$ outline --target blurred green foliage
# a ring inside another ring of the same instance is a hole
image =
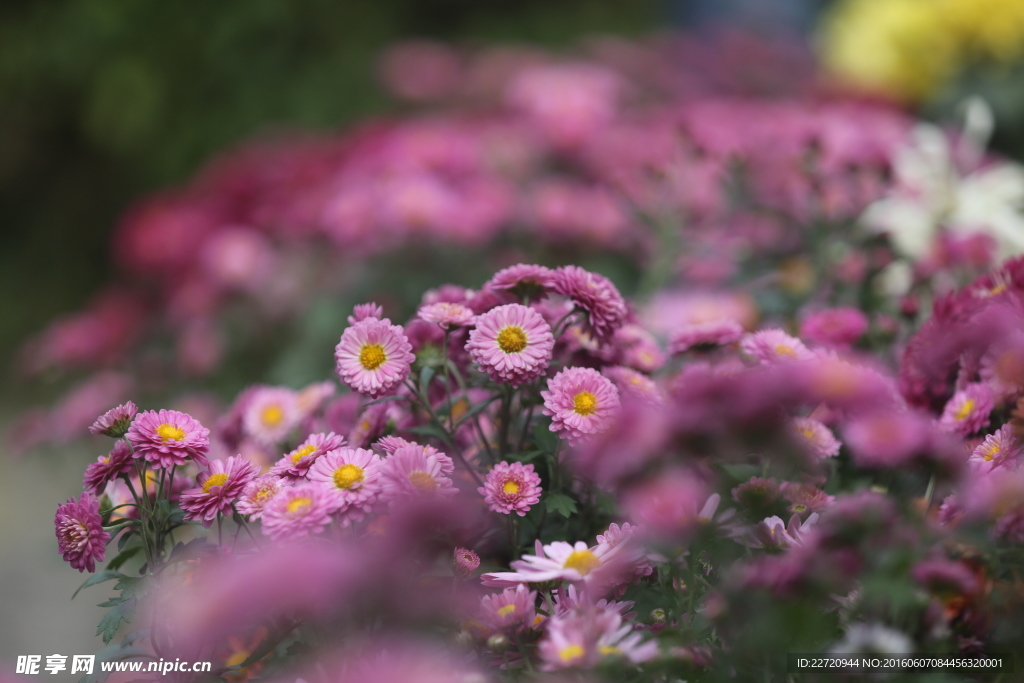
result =
[[[0,318],[0,359],[8,356],[25,333],[41,328],[52,316],[79,306],[98,285],[110,278],[107,242],[117,216],[134,198],[154,189],[187,179],[209,156],[269,127],[332,128],[387,109],[387,100],[376,85],[374,67],[381,47],[401,38],[428,37],[477,45],[495,42],[529,42],[558,48],[588,34],[637,34],[650,30],[660,14],[660,0],[490,0],[484,3],[471,0],[238,0],[158,2],[147,0],[0,0],[0,284],[5,312]]]

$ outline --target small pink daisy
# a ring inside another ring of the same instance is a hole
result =
[[[564,266],[555,271],[553,287],[554,291],[572,300],[575,305],[587,312],[588,318],[587,332],[601,344],[608,343],[617,329],[624,324],[628,311],[625,301],[613,283],[604,276],[587,271],[577,266]]]
[[[502,587],[510,586],[520,583],[539,583],[562,580],[573,582],[600,583],[608,578],[607,574],[617,549],[608,544],[599,544],[592,548],[580,540],[575,545],[562,541],[557,541],[547,545],[543,545],[537,555],[526,554],[520,560],[512,561],[511,566],[516,572],[499,572],[484,574],[481,578],[484,585]],[[614,567],[617,574],[620,567]]]
[[[543,375],[551,360],[554,340],[550,327],[540,314],[528,307],[518,304],[508,304],[490,310],[477,318],[476,326],[470,333],[466,349],[477,364],[494,382],[507,382],[517,387]]]
[[[429,323],[439,324],[443,329],[449,329],[471,325],[475,319],[475,315],[472,310],[462,304],[449,302],[440,302],[421,306],[417,314],[419,318]]]
[[[810,484],[787,482],[783,482],[780,487],[782,494],[790,504],[787,510],[791,513],[797,514],[821,512],[835,502],[835,497],[830,495]]]
[[[1024,332],[1017,330],[1007,335],[1004,339],[994,345],[982,356],[979,373],[981,378],[1001,397],[1013,396],[1024,391]]]
[[[99,503],[90,493],[83,493],[78,500],[72,498],[58,507],[55,517],[56,533],[60,552],[65,560],[81,572],[95,572],[95,562],[104,560],[106,544],[110,541],[110,534],[103,528],[99,508]]]
[[[996,432],[987,436],[982,443],[976,447],[969,458],[969,462],[973,465],[989,469],[1008,465],[1012,468],[1020,457],[1022,451],[1022,447],[1013,430],[1012,425],[1008,423],[999,428]]]
[[[126,434],[134,449],[135,457],[140,457],[161,467],[168,468],[184,464],[189,457],[194,460],[201,466],[205,466],[207,454],[209,450],[209,430],[205,428],[196,420],[185,413],[169,410],[147,411],[138,414]]]
[[[532,464],[500,462],[493,467],[486,477],[485,485],[477,489],[492,511],[504,514],[516,513],[523,517],[531,507],[539,502],[542,489],[540,485],[541,481]]]
[[[309,471],[308,478],[310,482],[320,484],[332,500],[332,508],[334,512],[343,513],[342,521],[344,525],[361,520],[365,513],[369,513],[381,490],[380,478],[381,458],[370,450],[362,449],[340,448],[330,452],[319,458]]]
[[[620,406],[618,391],[612,382],[593,369],[573,367],[564,369],[547,382],[547,391],[540,392],[544,402],[543,413],[553,418],[549,429],[568,440],[570,444],[576,444],[589,436],[603,432],[610,426],[612,417]]]
[[[444,454],[417,444],[399,447],[389,458],[383,460],[380,470],[383,498],[392,504],[398,504],[409,498],[420,496],[439,495],[452,495],[458,492],[451,479],[446,476],[454,472],[454,464],[450,458]]]
[[[531,628],[537,615],[536,610],[537,592],[529,590],[525,584],[520,584],[513,588],[505,588],[502,593],[487,595],[481,598],[479,610],[479,621],[487,630],[489,634],[502,633],[509,635]]]
[[[680,354],[692,349],[703,349],[735,343],[741,339],[744,333],[743,327],[737,321],[730,319],[719,319],[711,321],[692,323],[676,330],[671,336],[668,349],[670,354]]]
[[[543,640],[539,643],[538,650],[544,672],[568,669],[590,669],[605,661],[625,660],[635,664],[645,662],[658,656],[659,651],[657,643],[651,640],[645,642],[642,633],[635,631],[632,624],[623,622],[623,616],[613,609],[590,606],[564,615],[556,615],[548,620]]]
[[[287,486],[285,481],[273,475],[266,474],[248,482],[242,492],[236,506],[237,511],[241,514],[249,515],[250,520],[257,520],[262,516],[265,505]]]
[[[467,578],[473,574],[480,566],[480,558],[474,551],[459,547],[454,550],[453,554],[452,569],[455,576],[459,578]]]
[[[301,417],[297,392],[285,387],[259,387],[254,389],[247,402],[242,418],[244,432],[263,445],[277,444],[284,440],[298,423]]]
[[[602,374],[613,382],[619,391],[622,398],[631,397],[652,405],[659,405],[663,403],[663,398],[653,380],[644,374],[626,366],[611,366],[603,369]]]
[[[102,415],[88,428],[91,433],[97,435],[103,435],[115,438],[121,438],[126,434],[138,410],[133,402],[129,401],[114,408]]]
[[[359,322],[368,318],[381,319],[383,315],[383,307],[373,302],[366,302],[368,303],[359,304],[354,307],[353,315],[347,317],[347,321],[349,325],[354,325]]]
[[[867,331],[869,324],[867,316],[861,311],[854,308],[843,307],[821,310],[808,314],[801,324],[800,329],[800,335],[813,343],[840,348],[845,348],[851,346]]]
[[[484,289],[506,290],[518,296],[534,300],[552,291],[554,284],[554,271],[544,266],[525,264],[518,264],[503,269],[494,274],[490,280],[484,285]]]
[[[950,432],[964,436],[971,435],[989,424],[989,417],[995,405],[995,397],[993,392],[985,383],[973,383],[956,392],[946,405],[938,422],[942,428]]]
[[[310,435],[303,443],[280,459],[270,468],[269,473],[293,483],[305,478],[311,467],[319,457],[328,452],[342,447],[345,443],[345,438],[330,431],[330,433],[318,433]]]
[[[390,393],[406,379],[415,356],[411,351],[412,347],[401,326],[392,325],[388,319],[366,318],[347,328],[344,332],[335,350],[336,370],[342,381],[361,394],[374,398]]]
[[[761,363],[767,365],[791,361],[810,360],[815,357],[802,341],[785,333],[779,329],[766,329],[745,336],[741,342],[741,347],[744,352]]]
[[[319,533],[328,525],[331,519],[332,500],[326,491],[318,485],[307,483],[289,488],[285,488],[267,502],[263,508],[262,523],[263,533],[276,541],[290,540]]]
[[[99,457],[95,463],[91,463],[85,470],[83,482],[86,490],[92,489],[97,496],[101,495],[108,482],[116,479],[119,475],[131,472],[133,468],[134,458],[131,448],[125,441],[119,439],[108,455]]]
[[[841,444],[828,427],[819,421],[811,418],[797,417],[792,420],[791,427],[800,442],[807,446],[810,453],[818,458],[832,457],[838,455]]]
[[[404,446],[413,445],[414,442],[409,441],[401,437],[389,435],[379,439],[374,445],[377,446],[387,454],[392,455],[399,448]]]
[[[201,521],[204,527],[209,527],[219,514],[228,515],[232,512],[232,506],[242,493],[247,484],[259,476],[259,467],[240,455],[230,457],[226,460],[211,460],[207,471],[199,474],[197,478],[198,487],[187,490],[181,494],[179,501],[187,519]]]

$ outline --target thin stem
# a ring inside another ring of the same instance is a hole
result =
[[[510,386],[504,386],[499,418],[500,422],[499,427],[499,442],[498,440],[500,458],[504,461],[509,445],[509,436],[510,426],[511,406],[513,391]]]
[[[449,433],[454,433],[454,423],[453,418],[454,406],[452,402],[452,395],[450,378],[449,373],[448,352],[449,331],[446,327],[445,329],[442,346],[443,372],[445,392],[448,408],[448,412],[447,416]]]
[[[529,431],[530,425],[535,407],[535,404],[531,404],[528,409],[523,422],[523,426],[517,446],[517,452],[521,452],[524,448]]]

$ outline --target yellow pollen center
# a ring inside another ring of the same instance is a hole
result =
[[[1000,452],[1000,445],[994,444],[984,448],[982,454],[983,459],[987,461],[992,461]]]
[[[333,480],[337,488],[347,490],[351,489],[357,484],[361,483],[364,479],[364,469],[354,464],[346,464],[334,471]]]
[[[422,471],[413,471],[408,475],[409,480],[419,492],[427,494],[436,492],[439,487],[438,483],[433,476],[426,472]]]
[[[241,665],[249,657],[250,653],[246,651],[240,650],[235,652],[225,660],[225,666],[229,667]]]
[[[618,655],[620,652],[619,648],[612,646],[599,646],[599,652],[604,656]]]
[[[958,420],[962,420],[969,416],[975,406],[976,402],[974,399],[967,398],[962,404],[955,414],[955,418]]]
[[[213,486],[223,486],[228,479],[229,478],[227,473],[216,473],[207,478],[202,487],[203,493],[208,493]]]
[[[781,356],[794,357],[798,356],[796,352],[791,346],[784,344],[779,344],[774,347],[775,352]]]
[[[270,405],[264,408],[261,413],[261,419],[264,424],[271,427],[276,426],[281,423],[284,418],[284,412],[282,408],[276,404],[274,405]]]
[[[582,658],[585,654],[585,651],[583,647],[579,645],[573,644],[564,648],[559,651],[559,656],[566,664]]]
[[[360,364],[367,370],[376,370],[387,360],[387,356],[385,352],[384,347],[380,344],[364,344],[360,350],[359,359]]]
[[[312,501],[309,497],[303,496],[295,497],[287,503],[287,512],[293,514],[307,511],[311,507]]]
[[[564,563],[563,568],[576,570],[579,574],[585,576],[601,565],[600,559],[589,550],[582,550],[571,553]]]
[[[507,495],[513,495],[518,494],[520,490],[520,486],[517,482],[509,480],[504,483],[502,487],[502,491]]]
[[[168,423],[163,423],[157,427],[156,432],[162,441],[165,442],[172,440],[179,441],[185,438],[185,431],[175,425]]]
[[[527,347],[527,337],[525,332],[519,326],[507,326],[498,333],[496,340],[500,349],[507,354],[520,352]]]
[[[510,604],[502,607],[497,610],[498,616],[504,617],[515,612],[516,608],[514,604]]]
[[[793,512],[803,512],[807,509],[805,505],[799,504],[797,504],[792,507]]]
[[[597,408],[597,401],[596,396],[592,393],[587,391],[583,391],[575,395],[573,400],[574,412],[585,417],[594,413]]]
[[[813,440],[814,435],[814,431],[811,429],[806,427],[798,428],[798,432],[804,437],[809,440]]]
[[[291,455],[291,460],[294,464],[298,464],[302,458],[316,451],[318,446],[312,444],[308,444],[297,450]]]
[[[265,489],[265,488],[257,491],[253,498],[257,502],[262,502],[266,500],[270,495],[270,489]]]

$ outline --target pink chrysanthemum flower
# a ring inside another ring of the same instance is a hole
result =
[[[869,323],[867,316],[861,311],[854,308],[843,307],[821,310],[808,314],[801,324],[800,329],[800,336],[813,343],[840,348],[845,348],[851,346],[867,331]]]
[[[783,362],[791,361],[812,360],[815,356],[802,341],[785,333],[779,329],[766,329],[745,336],[741,342],[741,347],[744,352],[761,363],[767,365]]]
[[[453,553],[452,569],[454,575],[459,578],[468,578],[480,567],[480,557],[473,551],[465,548],[457,547]]]
[[[608,580],[609,570],[619,571],[619,567],[612,567],[612,562],[619,549],[608,544],[599,544],[592,548],[580,540],[575,545],[562,541],[558,541],[542,546],[537,555],[528,554],[510,564],[514,572],[497,572],[484,574],[481,578],[484,584],[489,586],[506,587],[521,583],[539,583],[562,580],[592,584],[603,584]]]
[[[544,266],[528,264],[518,264],[503,269],[494,274],[490,280],[484,285],[484,289],[506,290],[518,296],[534,300],[551,291],[554,285],[554,271]]]
[[[1024,332],[1017,330],[1009,334],[1001,341],[993,345],[981,358],[979,375],[999,396],[1007,397],[1016,395],[1024,391]]]
[[[219,514],[229,515],[232,511],[232,506],[241,495],[247,484],[259,476],[259,467],[240,455],[230,457],[226,460],[213,460],[209,462],[208,470],[197,477],[198,487],[190,489],[182,493],[179,500],[186,518],[203,522],[203,527],[209,527]]]
[[[788,511],[795,514],[818,513],[835,503],[835,497],[826,493],[812,485],[789,482],[783,482],[780,488],[783,495],[789,503]]]
[[[475,319],[475,315],[472,310],[462,304],[449,302],[440,302],[426,305],[420,307],[417,314],[419,318],[429,323],[437,324],[446,329],[472,325]]]
[[[352,522],[359,521],[370,511],[381,490],[380,477],[381,458],[370,450],[362,449],[340,448],[323,455],[311,468],[308,475],[309,482],[320,484],[330,495],[334,512],[343,513],[342,522],[346,526]]]
[[[412,347],[401,326],[392,325],[388,319],[366,318],[347,328],[344,332],[335,350],[336,370],[342,381],[361,394],[374,398],[389,393],[406,379],[415,356],[411,351]]]
[[[642,528],[628,523],[618,524],[612,523],[604,533],[597,535],[596,539],[599,546],[604,545],[613,549],[617,549],[618,557],[617,561],[621,568],[623,580],[627,582],[636,581],[652,574],[654,570],[650,561],[644,553],[638,541],[638,536],[642,535]]]
[[[209,450],[209,430],[205,428],[196,420],[185,413],[169,410],[139,412],[126,434],[134,449],[135,456],[165,468],[184,464],[189,457],[194,460],[201,466],[206,466],[206,456]]]
[[[319,485],[309,483],[283,489],[263,506],[262,525],[264,534],[276,541],[292,540],[304,536],[320,533],[331,520],[332,500],[328,493]]]
[[[628,397],[635,398],[652,405],[660,405],[665,401],[653,380],[644,374],[626,366],[611,366],[603,369],[601,373],[614,383],[624,400]]]
[[[240,496],[236,506],[237,511],[241,514],[249,515],[251,520],[261,519],[265,505],[286,487],[285,481],[273,475],[267,474],[254,479],[247,483]]]
[[[307,418],[323,407],[331,396],[333,396],[336,390],[336,386],[333,381],[325,381],[309,384],[297,393],[296,400],[299,411],[303,419]]]
[[[78,500],[71,498],[64,504],[58,507],[55,517],[55,524],[60,553],[66,561],[81,572],[95,572],[95,562],[104,560],[106,545],[112,537],[102,526],[102,519],[99,513],[99,502],[90,493],[83,493]]]
[[[672,354],[680,354],[692,349],[703,349],[735,343],[741,339],[744,333],[742,325],[733,319],[719,319],[711,321],[692,323],[676,330],[672,335],[669,341],[668,351]]]
[[[300,445],[277,461],[270,469],[269,473],[293,483],[305,478],[311,467],[323,454],[342,447],[345,443],[345,438],[332,432],[312,434]]]
[[[554,340],[550,327],[537,311],[519,304],[508,304],[490,310],[477,318],[476,326],[470,333],[466,348],[472,358],[494,382],[507,382],[517,387],[543,375],[551,360]]]
[[[992,390],[984,383],[973,383],[956,392],[946,405],[940,418],[939,423],[942,428],[950,432],[965,436],[976,432],[989,424],[989,417],[995,405],[995,397]]]
[[[618,391],[612,382],[593,369],[573,367],[564,369],[547,382],[547,390],[541,392],[544,402],[543,413],[553,418],[549,429],[559,434],[571,444],[577,444],[589,436],[603,432],[610,426],[612,419],[620,404]]]
[[[301,417],[297,393],[287,387],[259,387],[254,390],[247,403],[242,418],[242,424],[245,433],[264,445],[277,444],[284,440],[298,423]]]
[[[658,655],[658,645],[653,641],[643,642],[642,634],[634,631],[631,624],[623,623],[623,618],[617,611],[592,607],[548,618],[544,638],[537,649],[546,672],[573,668],[582,669],[593,668],[602,662],[621,658],[635,664],[650,660]]]
[[[485,628],[489,634],[500,633],[511,635],[530,628],[533,624],[536,617],[536,604],[537,592],[529,590],[526,585],[520,584],[513,588],[505,588],[502,593],[487,595],[481,598],[479,612],[479,621]]]
[[[555,292],[569,298],[580,308],[587,312],[588,318],[587,330],[595,340],[602,344],[609,342],[616,330],[624,324],[628,312],[625,301],[613,283],[604,276],[587,271],[577,266],[564,266],[555,271],[553,288]]]
[[[347,321],[349,325],[354,325],[363,320],[370,318],[381,319],[383,315],[383,307],[373,302],[366,302],[368,303],[359,304],[354,307],[353,315],[347,317]]]
[[[391,455],[399,448],[404,446],[413,445],[414,442],[409,441],[401,437],[389,435],[379,439],[374,445],[378,446],[382,450],[387,454]]]
[[[138,411],[136,406],[133,402],[129,401],[108,411],[102,415],[88,428],[92,434],[119,438],[123,437],[127,432]]]
[[[381,463],[381,479],[384,498],[393,505],[412,497],[428,495],[453,495],[458,492],[451,479],[446,476],[454,472],[454,463],[447,455],[417,444],[399,447],[393,454]]]
[[[92,490],[97,496],[101,495],[107,484],[122,474],[129,473],[133,468],[134,456],[130,446],[125,442],[119,439],[115,444],[112,450],[106,456],[100,456],[96,462],[89,465],[86,469],[84,474],[83,483],[86,490]]]
[[[791,427],[799,442],[805,445],[810,453],[818,458],[832,457],[838,455],[841,444],[828,427],[817,420],[805,417],[797,417],[792,420]]]
[[[1013,430],[1012,425],[1008,423],[999,428],[996,432],[987,436],[982,443],[975,448],[968,461],[974,466],[989,469],[1002,466],[1008,466],[1012,469],[1017,463],[1022,451],[1022,447]]]
[[[523,517],[531,507],[539,502],[542,489],[540,485],[541,481],[532,464],[500,462],[494,466],[487,475],[484,486],[477,489],[492,511],[509,515],[513,512]]]

